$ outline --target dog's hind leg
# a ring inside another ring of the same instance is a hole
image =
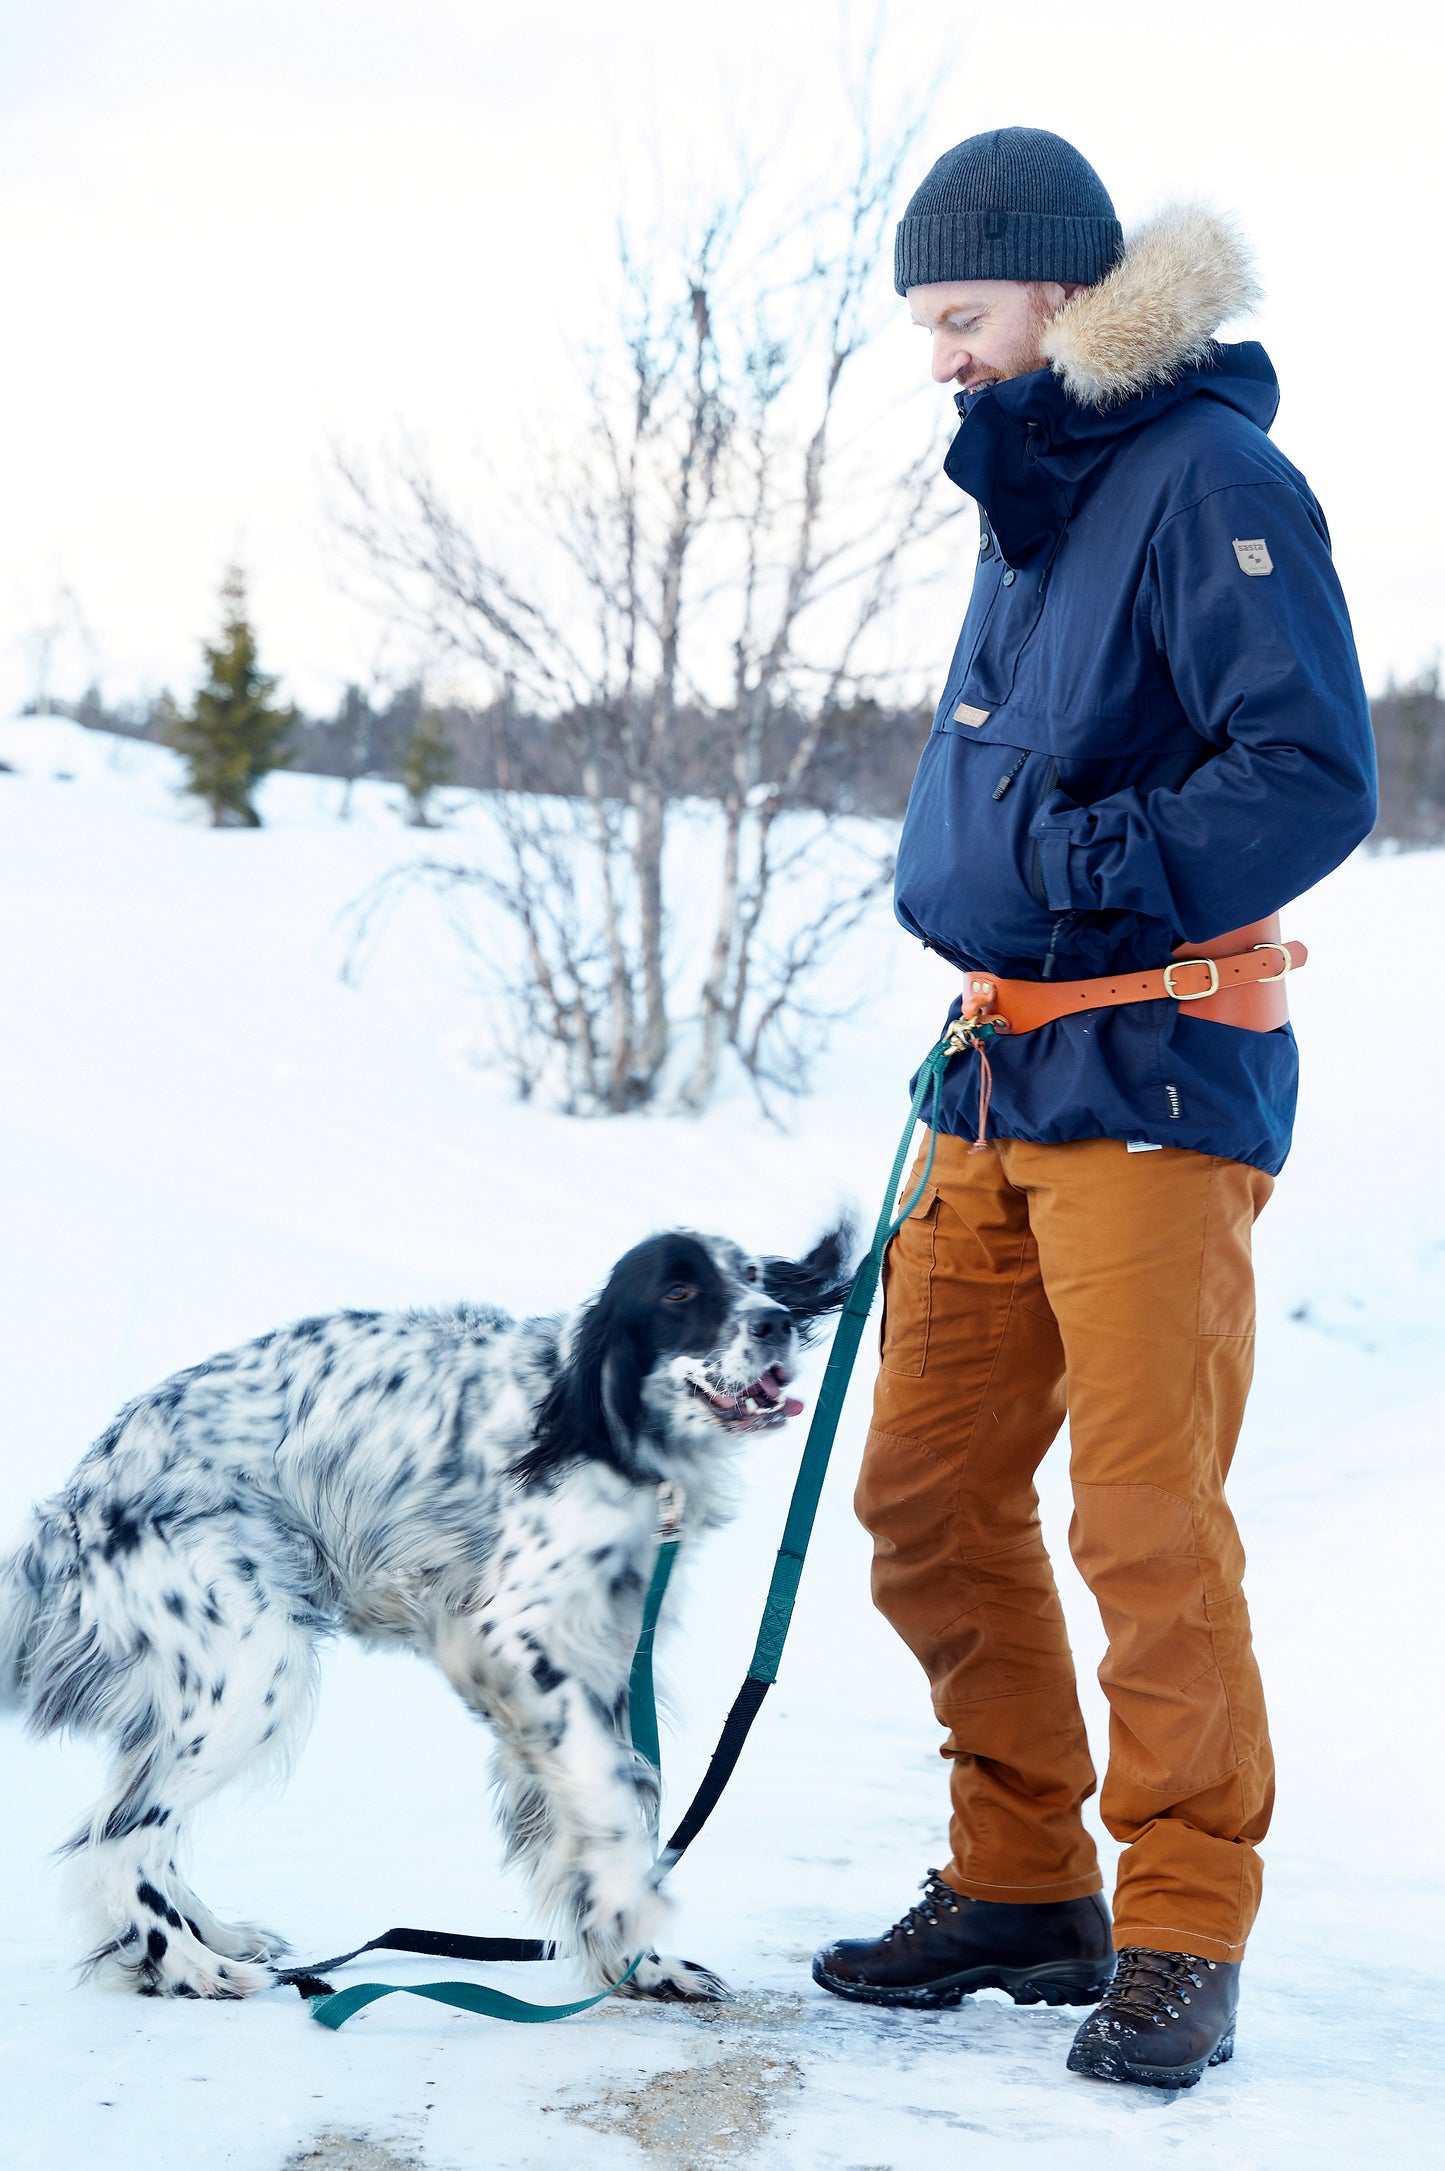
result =
[[[310,1714],[313,1674],[311,1636],[294,1617],[288,1593],[267,1591],[254,1561],[180,1560],[168,1544],[162,1561],[133,1564],[127,1575],[156,1602],[143,1607],[131,1593],[132,1651],[107,1685],[88,1728],[115,1739],[121,1753],[111,1787],[68,1850],[95,1938],[88,1965],[123,1980],[143,1995],[235,1998],[264,1987],[273,1979],[266,1961],[284,1948],[280,1940],[251,1925],[225,1926],[197,1902],[180,1869],[186,1821],[197,1807],[233,1779],[252,1774],[296,1746]]]

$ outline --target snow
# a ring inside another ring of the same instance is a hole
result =
[[[5,1735],[5,1925],[0,1957],[7,2166],[228,2168],[720,2164],[902,2171],[965,2158],[993,2167],[1176,2165],[1233,2171],[1435,2160],[1445,2092],[1438,1954],[1445,1915],[1439,1814],[1445,1165],[1435,1143],[1445,1032],[1420,970],[1445,902],[1445,855],[1358,857],[1287,915],[1314,954],[1293,995],[1306,1072],[1296,1152],[1259,1229],[1260,1367],[1232,1487],[1280,1763],[1280,1797],[1234,2062],[1179,2099],[1076,2081],[1062,2067],[1074,2018],[985,1996],[943,2016],[892,2015],[836,2003],[808,1980],[814,1945],[891,1921],[945,1849],[946,1783],[921,1677],[867,1601],[867,1547],[848,1506],[868,1403],[866,1365],[851,1394],[785,1665],[724,1805],[676,1877],[672,1948],[719,1966],[741,1995],[714,2015],[612,2003],[555,2028],[509,2028],[393,1998],[329,2035],[288,1991],[236,2006],[147,2003],[72,1985],[73,1934],[51,1852],[94,1785],[95,1751]],[[775,1250],[805,1242],[845,1195],[873,1212],[902,1116],[902,1075],[933,1038],[950,984],[879,912],[844,961],[867,997],[784,1134],[738,1090],[704,1120],[574,1121],[519,1102],[476,1059],[482,1007],[441,920],[417,906],[395,920],[358,989],[340,983],[347,909],[377,875],[430,844],[400,824],[396,789],[364,784],[342,824],[339,784],[298,776],[268,782],[260,833],[211,833],[178,800],[170,755],[47,719],[0,724],[0,1104],[6,1228],[0,1534],[58,1480],[124,1397],[204,1354],[305,1310],[479,1297],[537,1309],[578,1298],[640,1233],[681,1220]],[[196,1883],[215,1908],[274,1922],[310,1957],[402,1922],[525,1934],[526,1895],[501,1873],[484,1784],[486,1743],[439,1680],[414,1662],[344,1649],[329,1659],[317,1728],[284,1790],[217,1805],[197,1847]],[[663,1746],[674,1807],[689,1794],[748,1656],[801,1432],[752,1446],[745,1514],[690,1564],[668,1661],[680,1719]],[[1067,1558],[1063,1453],[1046,1465],[1045,1512],[1101,1761],[1100,1629]],[[576,1980],[562,1966],[492,1974],[526,1996],[566,1996]],[[365,1974],[422,1981],[457,1969],[391,1958]],[[481,831],[461,796],[449,851]]]

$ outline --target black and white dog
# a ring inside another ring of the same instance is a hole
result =
[[[731,1511],[728,1450],[739,1435],[784,1425],[802,1406],[785,1393],[810,1323],[843,1301],[852,1233],[840,1226],[799,1262],[749,1256],[727,1240],[679,1232],[649,1238],[621,1259],[598,1298],[570,1315],[522,1320],[488,1308],[309,1318],[177,1375],[121,1412],[0,1566],[0,1704],[25,1709],[36,1732],[73,1728],[113,1744],[118,1762],[105,1797],[70,1844],[96,1924],[90,1964],[117,1972],[142,1994],[236,1998],[268,1985],[282,1942],[254,1926],[219,1923],[181,1878],[186,1819],[229,1780],[297,1747],[310,1715],[318,1640],[334,1629],[426,1652],[499,1737],[497,1788],[509,1857],[523,1862],[548,1925],[599,1985],[616,1981],[639,1948],[649,1953],[627,1986],[628,1995],[705,1999],[722,1993],[708,1970],[650,1952],[664,1907],[648,1837],[656,1774],[630,1747],[626,1689],[653,1552],[659,1485],[681,1486],[689,1532],[720,1524]]]

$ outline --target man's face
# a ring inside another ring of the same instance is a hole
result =
[[[1040,368],[1039,344],[1044,327],[1063,302],[1080,289],[1073,285],[994,280],[937,282],[908,289],[906,299],[914,322],[929,332],[932,340],[932,375],[936,382],[972,391]]]

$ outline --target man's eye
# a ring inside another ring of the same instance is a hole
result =
[[[679,1304],[691,1301],[698,1295],[694,1285],[678,1281],[669,1286],[664,1293],[663,1302]]]

